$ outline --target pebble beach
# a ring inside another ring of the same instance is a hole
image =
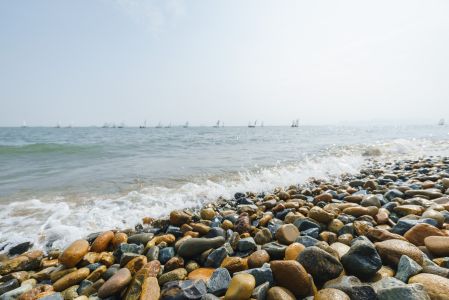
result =
[[[205,300],[274,299],[342,299],[449,299],[449,157],[429,157],[421,159],[386,162],[369,161],[357,174],[342,174],[334,181],[311,178],[305,182],[275,189],[267,193],[239,192],[229,199],[221,198],[198,209],[175,210],[163,218],[144,217],[134,228],[114,229],[93,233],[72,243],[64,249],[33,249],[29,243],[18,244],[2,255],[0,265],[0,299],[78,299],[200,299]]]

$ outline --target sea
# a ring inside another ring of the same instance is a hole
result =
[[[382,162],[431,156],[449,156],[449,127],[433,125],[381,126],[364,125],[356,126],[300,126],[296,128],[278,126],[249,128],[243,127],[100,128],[96,127],[49,128],[37,127],[15,128],[0,128],[0,252],[4,252],[17,243],[31,241],[36,249],[61,248],[74,240],[102,230],[132,228],[145,217],[163,217],[174,209],[197,208],[220,197],[231,198],[235,192],[268,192],[276,187],[305,183],[310,177],[338,179],[342,173],[355,173],[370,160],[377,160]]]

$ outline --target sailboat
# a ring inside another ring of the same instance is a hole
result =
[[[443,118],[439,120],[438,124],[439,126],[443,126],[445,123],[445,122],[444,118]]]
[[[104,123],[102,127],[103,128],[109,128],[109,124],[108,123]]]
[[[121,124],[116,127],[118,128],[124,128],[125,126],[123,122],[121,123],[119,123]]]
[[[262,120],[260,127],[264,127],[264,122]]]
[[[257,124],[257,119],[254,123],[254,124],[249,123],[248,126],[250,128],[255,128]]]
[[[295,119],[297,120],[293,120],[291,126],[293,128],[299,127],[299,119]]]
[[[61,128],[59,121],[55,127],[56,128]]]
[[[218,120],[216,124],[217,125],[212,126],[215,128],[219,128],[220,126],[220,120]]]
[[[183,126],[183,128],[188,128],[189,126],[189,122],[187,121]]]
[[[28,127],[26,122],[24,120],[21,127],[23,128],[27,128]]]
[[[147,127],[146,124],[147,121],[145,119],[144,124],[145,125],[140,125],[139,128],[146,128]]]
[[[170,121],[169,125],[165,126],[165,128],[171,128],[172,125]]]
[[[163,128],[162,124],[161,123],[160,121],[157,126],[154,128]]]

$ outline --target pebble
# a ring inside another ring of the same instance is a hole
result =
[[[395,278],[404,282],[407,283],[409,278],[421,272],[423,269],[420,265],[406,255],[402,255],[399,261]]]
[[[397,266],[402,255],[406,255],[412,259],[420,265],[422,265],[423,261],[423,254],[421,250],[414,245],[406,241],[393,239],[392,239],[381,242],[374,243],[377,251],[385,263],[390,264]]]
[[[223,237],[216,237],[214,238],[192,238],[185,241],[180,245],[178,251],[178,255],[185,257],[193,257],[198,255],[209,249],[214,249],[219,247],[223,245],[225,241]]]
[[[179,268],[174,270],[173,270],[163,274],[158,278],[159,283],[161,286],[170,281],[183,280],[187,277],[187,270],[183,268]]]
[[[431,274],[421,273],[410,278],[408,283],[417,283],[422,284],[427,292],[431,299],[449,299],[449,279],[437,275]]]
[[[263,250],[259,250],[254,252],[248,257],[248,267],[251,268],[257,268],[262,267],[265,263],[269,262],[270,258],[270,257],[267,251]]]
[[[445,234],[440,230],[434,226],[431,225],[426,223],[421,223],[414,226],[404,234],[404,237],[411,243],[417,246],[424,246],[424,240],[426,237],[433,236],[445,236]]]
[[[271,231],[267,228],[263,228],[263,229],[257,232],[254,238],[255,242],[259,245],[263,245],[270,242],[272,240],[272,236]]]
[[[315,296],[314,300],[350,300],[349,296],[347,294],[340,290],[332,288],[325,288],[323,289],[318,291],[316,295]]]
[[[183,211],[177,210],[170,212],[170,224],[178,226],[182,225],[186,223],[190,223],[191,221],[191,215]]]
[[[374,290],[371,285],[362,283],[357,277],[353,276],[341,276],[329,281],[324,284],[323,288],[332,288],[340,290],[347,294],[351,299],[376,300],[377,296]]]
[[[203,280],[207,282],[212,275],[215,270],[214,268],[198,268],[188,273],[188,274],[187,278],[190,280],[199,280],[199,279]]]
[[[358,240],[353,242],[348,252],[341,257],[341,261],[347,273],[354,275],[360,278],[368,278],[373,276],[380,269],[382,265],[382,261],[374,246],[370,241],[362,240]]]
[[[288,245],[292,244],[298,238],[299,234],[300,234],[298,229],[295,225],[291,224],[285,224],[280,227],[277,231],[275,236],[278,241],[283,244]]]
[[[151,300],[158,300],[160,297],[160,289],[159,284],[157,278],[153,277],[148,277],[144,279],[141,292],[140,299]]]
[[[70,246],[66,248],[59,258],[59,262],[69,268],[73,267],[79,263],[83,258],[85,254],[89,251],[89,243],[85,240],[78,240],[73,242]]]
[[[298,256],[297,261],[304,267],[307,272],[311,274],[315,282],[319,284],[335,278],[339,276],[343,272],[343,267],[339,260],[332,255],[325,251],[315,246],[310,246],[312,247],[308,247]]]
[[[61,291],[65,290],[65,289],[78,283],[87,278],[91,271],[87,268],[81,268],[77,270],[65,275],[61,278],[56,281],[53,285],[54,290],[58,292]]]
[[[424,239],[424,243],[426,247],[431,253],[437,257],[448,257],[449,255],[449,236],[429,236]]]
[[[118,293],[124,289],[125,289],[128,284],[130,283],[132,278],[131,273],[128,269],[124,268],[122,268],[110,278],[102,285],[98,291],[98,296],[101,298],[105,298],[113,295]]]
[[[208,292],[217,296],[221,296],[224,295],[230,283],[231,279],[231,277],[227,269],[223,268],[218,268],[213,271],[213,272],[210,277],[210,278],[207,282],[207,290]]]
[[[281,287],[275,286],[277,287],[273,287],[268,290],[266,298],[268,300],[296,300],[296,298],[288,289]]]
[[[106,251],[109,245],[112,241],[114,237],[114,233],[111,231],[107,231],[102,233],[95,239],[96,240],[92,243],[90,251],[95,252],[102,253],[100,252]]]
[[[296,242],[291,244],[286,248],[285,252],[285,256],[284,259],[287,260],[296,260],[296,259],[301,252],[305,249],[305,246],[302,244]]]
[[[274,279],[278,285],[287,289],[292,292],[295,296],[299,297],[303,297],[309,295],[311,288],[311,283],[308,276],[307,272],[301,264],[296,261],[292,260],[286,260],[284,261],[276,260],[270,262],[270,266],[273,273]]]
[[[234,276],[231,280],[225,295],[224,300],[246,300],[250,298],[255,287],[255,280],[253,276],[249,274],[239,274]]]

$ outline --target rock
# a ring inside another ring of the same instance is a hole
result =
[[[160,250],[158,246],[154,246],[150,248],[149,248],[146,254],[147,260],[149,261],[158,260]]]
[[[205,283],[201,280],[194,281],[188,280],[183,281],[172,281],[165,284],[161,293],[161,299],[201,299],[207,292]]]
[[[308,217],[317,221],[321,223],[326,224],[330,223],[335,217],[335,215],[326,211],[318,206],[314,206],[309,210]]]
[[[227,300],[246,300],[250,298],[255,287],[255,280],[253,276],[249,274],[238,274],[233,277],[226,292],[224,299]]]
[[[215,216],[216,215],[214,210],[211,208],[204,208],[206,209],[202,209],[200,213],[202,219],[207,220],[212,220]]]
[[[11,300],[16,299],[23,294],[33,289],[33,285],[32,284],[28,282],[24,282],[21,286],[13,290],[7,292],[2,295],[0,295],[0,300]]]
[[[53,287],[50,285],[49,285],[43,284],[45,285],[40,285],[35,287],[29,291],[25,293],[24,293],[18,297],[18,300],[32,300],[41,298],[42,296],[51,292],[53,292]],[[75,293],[77,298],[78,294]]]
[[[246,237],[248,238],[243,238],[238,241],[237,246],[237,250],[244,253],[256,250],[257,249],[257,245],[253,238],[251,237]]]
[[[423,268],[417,263],[406,255],[402,255],[399,261],[397,271],[395,278],[402,281],[403,282],[407,283],[409,278],[421,272]]]
[[[340,258],[346,254],[350,249],[351,248],[347,245],[340,242],[336,242],[332,244],[331,243],[330,247],[335,250],[338,254]]]
[[[342,213],[347,214],[355,217],[359,217],[365,215],[373,216],[374,217],[378,212],[378,208],[375,206],[365,207],[359,206],[355,206],[357,207],[349,207],[344,209]]]
[[[376,300],[377,296],[373,288],[369,284],[365,284],[361,283],[357,277],[353,276],[341,276],[329,281],[324,284],[323,288],[332,288],[340,290],[347,294],[351,299],[364,300]]]
[[[203,280],[206,282],[209,280],[215,270],[214,268],[197,268],[189,273],[187,277],[187,279],[192,280]]]
[[[272,240],[272,235],[269,229],[267,228],[263,228],[263,229],[257,232],[254,238],[255,242],[259,245],[262,245],[268,243]]]
[[[162,286],[167,282],[179,280],[183,280],[187,277],[187,273],[186,269],[182,268],[179,268],[172,271],[170,271],[161,275],[158,280],[159,281],[159,285]]]
[[[35,251],[30,251],[18,256],[6,261],[0,263],[0,275],[5,275],[13,272],[22,271],[29,271],[38,268],[43,257],[43,252],[39,250],[33,250]]]
[[[255,277],[256,282],[256,286],[257,286],[263,283],[267,282],[271,285],[274,283],[273,274],[269,264],[266,264],[260,268],[254,268],[246,270],[241,271],[237,273],[234,273],[234,275],[242,273],[246,273],[250,274]]]
[[[292,260],[278,261],[271,261],[270,266],[273,273],[274,278],[278,286],[284,287],[293,293],[296,297],[302,297],[306,296],[310,293],[311,289],[311,283],[308,276],[307,272],[301,264],[296,261]]]
[[[146,245],[154,236],[154,234],[152,233],[138,233],[140,234],[135,234],[131,236],[128,237],[128,243],[133,244],[142,245]]]
[[[223,262],[222,261],[221,267],[225,268],[230,272],[232,273],[241,271],[247,268],[247,266],[245,262],[242,258],[238,257],[226,257]]]
[[[406,241],[393,239],[392,239],[381,242],[374,243],[377,251],[381,257],[383,262],[397,266],[402,255],[406,255],[412,259],[420,265],[422,265],[423,261],[423,254],[421,250],[414,245]]]
[[[53,285],[54,290],[58,292],[62,291],[69,287],[79,283],[80,282],[85,279],[86,279],[90,272],[91,271],[87,268],[81,268],[64,276],[56,281]]]
[[[70,246],[66,248],[59,258],[59,262],[69,268],[73,267],[79,262],[83,259],[84,255],[88,253],[89,247],[89,243],[85,240],[78,240],[74,242],[70,245]]]
[[[249,213],[242,213],[238,218],[234,225],[234,230],[240,234],[247,232],[249,232],[251,228],[250,220],[248,214]]]
[[[98,296],[101,298],[106,298],[113,295],[118,293],[128,286],[127,285],[131,282],[132,276],[131,278],[131,273],[128,269],[124,268],[122,268],[110,278],[102,285],[98,291]]]
[[[261,267],[266,263],[270,261],[270,257],[266,250],[260,250],[253,252],[248,258],[248,267],[251,268],[257,268]]]
[[[269,300],[296,300],[296,298],[288,289],[281,287],[276,286],[274,287],[273,287],[268,290],[266,299]]]
[[[315,199],[316,202],[321,202],[319,201],[327,202],[331,202],[333,198],[332,194],[328,193],[323,193],[321,194],[316,196]]]
[[[40,298],[38,299],[45,300],[64,300],[64,299],[61,294],[62,293],[58,293],[50,292],[48,293],[47,294],[47,295]]]
[[[177,210],[170,212],[170,224],[177,226],[183,225],[183,224],[192,222],[191,221],[191,215],[183,211]]]
[[[393,211],[400,215],[401,216],[406,216],[411,214],[414,215],[420,215],[423,213],[424,209],[423,207],[419,205],[407,204],[405,205],[401,205],[394,208]]]
[[[285,256],[284,259],[287,260],[296,260],[296,259],[301,252],[305,249],[305,246],[299,243],[296,242],[291,244],[286,248],[285,252]]]
[[[258,286],[254,289],[252,294],[251,297],[253,299],[259,300],[263,300],[267,299],[267,293],[270,287],[270,284],[267,282],[264,283]],[[291,295],[294,297],[293,294]],[[296,298],[292,298],[294,299]]]
[[[173,257],[174,257],[175,253],[175,249],[172,247],[166,247],[162,249],[159,252],[158,260],[162,263],[160,264],[164,264]]]
[[[410,278],[408,283],[417,283],[422,284],[427,292],[431,299],[449,299],[449,279],[437,275],[431,274],[421,273]]]
[[[271,259],[283,259],[285,255],[285,252],[287,247],[284,245],[280,244],[276,242],[270,242],[272,243],[267,243],[262,246],[262,249],[266,251],[269,255]]]
[[[323,283],[339,276],[343,270],[343,267],[339,260],[330,254],[323,250],[315,246],[312,246],[307,248],[298,256],[297,261],[304,267],[307,272],[311,274],[315,282],[319,283],[317,284]]]
[[[1,283],[0,284],[0,295],[1,295],[7,292],[15,289],[19,287],[19,285],[20,285],[18,280],[14,278],[8,281]]]
[[[347,294],[340,290],[332,288],[326,288],[318,291],[318,292],[315,296],[314,300],[350,300],[349,296]]]
[[[121,232],[116,232],[112,241],[113,247],[116,248],[120,245],[124,243],[127,243],[128,236],[125,233]]]
[[[403,282],[393,277],[384,277],[379,280],[372,283],[371,285],[377,294],[380,290],[393,287],[399,287],[407,285]]]
[[[422,285],[418,284],[410,284],[408,285],[391,287],[378,290],[378,300],[395,300],[399,299],[416,300],[430,300],[429,296]]]
[[[421,223],[414,226],[404,234],[404,236],[408,241],[417,246],[424,246],[424,240],[426,237],[433,236],[445,236],[445,235],[442,231],[435,227],[429,224],[425,223]]]
[[[178,255],[185,257],[193,257],[198,255],[202,253],[207,250],[212,249],[218,248],[224,244],[225,240],[221,235],[220,237],[210,238],[192,238],[188,239],[182,243],[179,247],[178,251]]]
[[[217,296],[220,296],[224,295],[230,283],[231,279],[231,277],[227,269],[223,268],[218,268],[213,272],[211,277],[210,278],[207,282],[207,291]]]
[[[449,237],[447,236],[444,237],[440,236],[429,236],[424,239],[424,243],[426,247],[434,256],[439,257],[445,257],[449,256]]]
[[[299,234],[300,234],[298,229],[295,225],[291,224],[287,224],[283,225],[277,230],[276,235],[276,239],[281,243],[287,245],[291,244],[298,238]]]
[[[356,240],[351,246],[349,250],[346,254],[341,257],[341,261],[347,273],[355,275],[360,278],[368,278],[376,274],[376,272],[380,269],[382,265],[382,261],[373,244],[370,242],[363,240]]]
[[[160,289],[158,281],[156,277],[148,277],[146,278],[145,278],[142,285],[142,289],[140,299],[151,300],[158,300],[160,297]]]
[[[371,195],[363,199],[360,203],[360,205],[365,207],[374,206],[379,208],[381,207],[381,203],[379,199],[376,195]]]
[[[27,251],[32,247],[33,243],[29,241],[27,241],[18,244],[12,247],[8,250],[8,252],[10,256],[18,255],[22,254]]]
[[[96,252],[100,253],[107,250],[107,249],[109,245],[112,241],[114,237],[114,233],[111,231],[107,231],[102,233],[95,239],[96,240],[92,243],[91,250],[92,252]]]

